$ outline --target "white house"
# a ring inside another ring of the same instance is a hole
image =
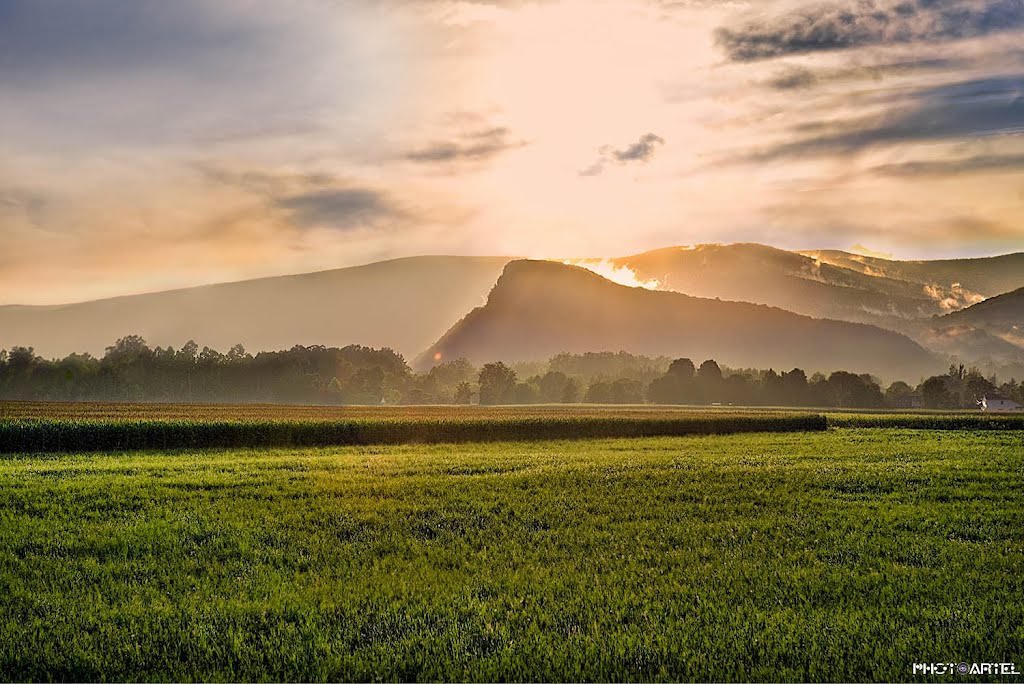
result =
[[[1024,408],[1011,399],[1007,399],[998,395],[987,396],[986,394],[978,403],[982,411],[1018,411]]]

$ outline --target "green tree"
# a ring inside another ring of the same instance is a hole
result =
[[[226,356],[227,360],[233,362],[238,362],[252,358],[246,351],[242,344],[233,345]]]
[[[446,386],[456,387],[463,382],[471,382],[477,376],[478,372],[476,368],[465,358],[461,358],[450,361],[447,361],[431,368],[428,374],[436,379],[439,385]]]
[[[951,401],[951,395],[948,389],[947,384],[949,376],[933,376],[924,381],[920,388],[924,407],[929,408],[949,408]]]
[[[639,381],[628,378],[620,378],[611,383],[611,402],[619,404],[636,404],[643,403],[644,399],[643,386]]]
[[[472,397],[472,385],[468,382],[460,382],[456,388],[453,400],[453,404],[467,405],[471,403]]]
[[[481,370],[478,378],[480,403],[490,405],[513,402],[516,385],[516,373],[501,361],[485,364]]]
[[[538,378],[537,383],[539,391],[539,400],[546,403],[570,403],[575,401],[578,393],[578,384],[564,373],[560,371],[551,371]]]
[[[827,383],[829,391],[832,397],[833,405],[845,408],[853,407],[864,408],[881,406],[883,400],[880,387],[873,381],[869,375],[858,375],[845,371],[836,371],[829,376]]]
[[[686,403],[694,399],[694,379],[696,370],[692,361],[687,358],[679,358],[672,361],[664,375],[651,381],[647,393],[647,399],[653,403],[676,404]]]
[[[612,392],[612,386],[610,382],[598,380],[591,383],[586,392],[584,398],[584,403],[589,403],[606,404],[613,403]]]
[[[810,402],[810,398],[808,380],[804,371],[799,368],[795,368],[790,371],[782,374],[782,392],[785,405],[793,406],[807,406]]]
[[[336,377],[332,377],[327,387],[326,391],[329,402],[333,404],[344,404],[344,390],[340,380]]]
[[[106,348],[106,353],[102,360],[122,365],[126,365],[152,354],[146,342],[141,336],[135,335],[130,335],[117,340],[114,345]]]
[[[911,399],[913,395],[913,388],[903,381],[893,381],[885,391],[885,402],[887,406],[894,408],[909,408],[911,405]]]
[[[692,380],[696,372],[696,369],[692,361],[688,358],[679,358],[672,361],[665,375],[672,376],[684,381]]]
[[[762,374],[761,381],[762,402],[767,405],[781,405],[785,404],[783,381],[780,375],[770,368]]]
[[[519,404],[526,404],[537,403],[539,396],[537,389],[532,385],[528,383],[518,383],[514,389],[514,403]]]
[[[995,393],[996,389],[993,383],[987,379],[976,369],[972,369],[965,378],[962,385],[961,407],[970,408],[976,407],[978,402],[985,396],[989,396]]]
[[[720,402],[721,398],[723,374],[717,362],[712,359],[703,361],[697,372],[697,383],[703,402],[707,403]]]
[[[39,360],[34,351],[34,347],[27,347],[15,346],[10,351],[7,357],[7,366],[8,370],[15,374],[22,373],[28,373],[31,369]]]

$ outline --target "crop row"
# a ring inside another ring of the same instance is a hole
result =
[[[95,402],[38,402],[0,401],[0,420],[33,418],[46,420],[73,419],[219,421],[304,420],[334,421],[338,420],[479,419],[599,417],[661,418],[741,416],[775,414],[777,410],[763,408],[649,405],[551,404],[483,406],[477,405],[412,405],[346,406],[269,404],[119,403]],[[809,413],[817,410],[786,408],[785,413]]]
[[[440,419],[300,421],[220,421],[17,419],[0,421],[0,453],[153,449],[271,447],[468,442],[699,435],[757,432],[816,431],[827,429],[826,417],[816,414],[773,414],[736,416],[725,414],[666,418],[644,418],[612,416]]]
[[[950,430],[1024,430],[1024,414],[1020,413],[1007,414],[991,413],[969,413],[954,412],[945,414],[935,413],[828,413],[829,427],[866,428],[888,428]]]

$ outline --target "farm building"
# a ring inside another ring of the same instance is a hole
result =
[[[982,411],[1017,411],[1022,410],[1022,407],[1014,401],[998,395],[986,395],[978,402]]]

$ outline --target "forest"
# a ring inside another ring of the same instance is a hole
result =
[[[344,405],[407,404],[534,404],[538,403],[655,404],[836,407],[841,408],[976,408],[979,398],[996,394],[1024,403],[1024,387],[1013,378],[1006,381],[954,364],[947,373],[911,382],[897,380],[885,385],[871,375],[840,369],[809,374],[797,367],[789,370],[728,368],[709,358],[698,365],[688,358],[647,357],[621,352],[561,353],[542,363],[507,364],[497,360],[479,367],[464,358],[443,362],[422,373],[415,373],[403,357],[392,350],[352,345],[344,347],[295,346],[288,350],[250,354],[240,344],[223,353],[190,341],[179,349],[168,347],[150,348],[143,338],[132,335],[117,340],[100,359],[88,354],[73,354],[48,361],[24,346],[0,351],[0,399],[62,401],[243,402]]]

